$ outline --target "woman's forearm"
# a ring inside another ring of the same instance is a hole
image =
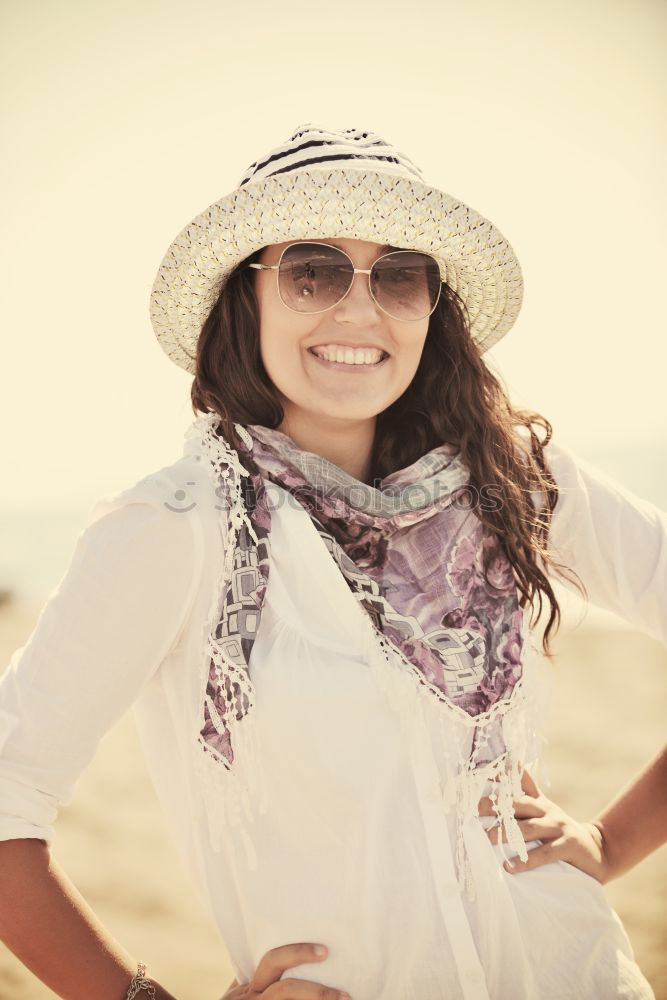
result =
[[[32,973],[64,1000],[123,1000],[130,982],[137,969],[137,962],[106,930],[85,900],[51,855],[48,847],[43,840],[23,838],[0,842],[0,939]],[[156,996],[161,1000],[176,1000],[172,995],[156,983]]]
[[[622,875],[667,841],[667,745],[646,766],[640,773],[592,822],[602,833],[609,867],[607,881]]]

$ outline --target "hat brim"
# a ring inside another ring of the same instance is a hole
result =
[[[472,337],[483,353],[511,328],[520,310],[523,296],[523,281],[520,265],[511,245],[493,223],[459,200],[416,179],[347,165],[341,168],[324,167],[272,175],[237,189],[200,212],[173,240],[161,263],[150,294],[150,318],[159,343],[172,362],[194,375],[197,342],[203,324],[227,276],[240,261],[264,246],[297,239],[346,237],[429,252],[438,260],[442,276],[466,304]]]

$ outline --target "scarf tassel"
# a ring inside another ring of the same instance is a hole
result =
[[[216,637],[221,615],[221,603],[231,579],[235,552],[241,532],[245,529],[257,545],[258,539],[243,499],[242,478],[249,476],[235,450],[228,447],[215,433],[216,420],[209,415],[199,423],[202,428],[201,445],[224,489],[224,498],[219,519],[223,548],[223,561],[204,628],[202,645],[205,653],[201,670],[199,704],[201,712],[199,730],[194,741],[195,769],[202,791],[211,848],[217,852],[225,849],[225,832],[236,829],[242,841],[248,868],[255,871],[258,866],[257,854],[249,828],[254,821],[253,802],[261,815],[269,809],[269,790],[263,778],[254,713],[254,690],[248,675],[227,659],[223,642]],[[233,704],[227,711],[223,721],[207,691],[211,660],[214,665],[220,690],[225,690],[225,677],[239,688],[245,711],[238,720]],[[204,723],[204,707],[208,708],[209,718],[220,737],[227,735],[233,756],[233,763],[203,739],[201,732]],[[250,440],[244,428],[236,423],[236,429],[246,443]]]
[[[482,716],[470,716],[450,703],[436,699],[413,675],[412,667],[368,620],[365,657],[378,688],[399,718],[403,737],[412,756],[416,783],[426,798],[436,796],[446,814],[454,814],[456,823],[455,861],[458,888],[473,902],[476,897],[470,857],[466,841],[466,826],[477,821],[479,800],[487,788],[500,828],[506,833],[507,845],[499,837],[500,851],[505,861],[510,859],[508,850],[527,860],[526,844],[514,814],[514,801],[523,795],[521,779],[524,766],[537,767],[542,744],[542,722],[546,707],[542,686],[534,683],[532,664],[524,663],[524,672],[508,700],[498,702]],[[505,747],[501,753],[489,760],[484,760],[484,752],[493,744]],[[474,751],[470,750],[473,729],[477,737]],[[535,650],[529,641],[524,648]]]

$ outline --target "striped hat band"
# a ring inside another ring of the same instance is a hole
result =
[[[340,166],[353,161],[355,166],[386,169],[388,165],[396,165],[390,170],[423,180],[422,171],[405,155],[381,138],[368,131],[349,129],[337,133],[307,125],[299,128],[284,145],[272,150],[269,154],[249,166],[239,182],[239,188],[251,181],[311,166],[335,165]]]

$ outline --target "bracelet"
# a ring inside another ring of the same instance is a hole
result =
[[[125,1000],[132,1000],[137,996],[140,991],[146,991],[151,1000],[155,1000],[156,996],[154,985],[145,977],[145,963],[139,961],[137,973],[133,977],[129,985],[126,995]]]

